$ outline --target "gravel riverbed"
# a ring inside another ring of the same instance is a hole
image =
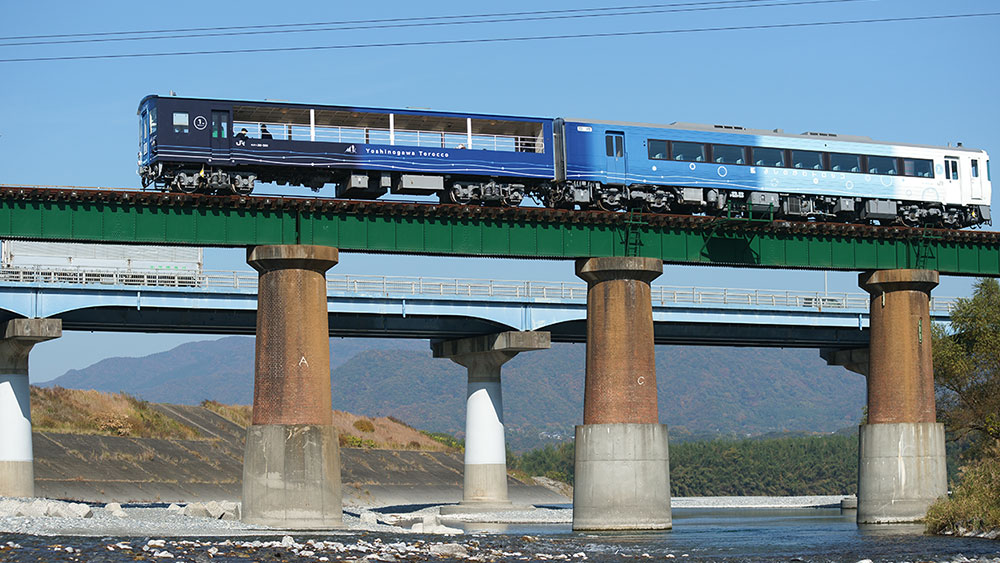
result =
[[[0,515],[0,561],[118,562],[123,561],[427,561],[620,561],[643,560],[712,561],[877,562],[1000,563],[1000,542],[924,536],[919,530],[860,532],[851,519],[830,506],[839,505],[842,496],[820,497],[719,497],[674,499],[675,530],[644,534],[587,534],[571,532],[572,510],[568,505],[522,510],[439,516],[439,505],[392,506],[374,509],[346,505],[341,529],[304,533],[246,524],[238,520],[191,516],[163,506],[90,507],[85,517]],[[747,517],[716,514],[758,514],[748,509],[760,509],[766,514]],[[488,533],[480,532],[475,523],[482,523]]]

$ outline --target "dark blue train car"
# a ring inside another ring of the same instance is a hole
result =
[[[156,184],[179,192],[228,192],[248,195],[257,181],[306,186],[317,189],[330,182],[337,185],[337,196],[372,199],[389,192],[411,194],[439,194],[455,202],[491,202],[515,206],[532,189],[555,178],[556,160],[552,119],[443,112],[297,104],[273,102],[253,102],[148,96],[139,104],[140,134],[139,172],[144,185]]]

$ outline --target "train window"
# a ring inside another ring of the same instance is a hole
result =
[[[931,160],[919,159],[907,159],[902,159],[903,167],[903,175],[908,176],[930,178],[934,178],[933,169],[933,163]]]
[[[823,162],[823,153],[811,151],[790,150],[792,167],[800,169],[807,169],[820,170],[824,169]]]
[[[897,163],[897,159],[893,157],[875,156],[868,156],[867,159],[868,172],[871,174],[888,175],[898,175]]]
[[[734,164],[741,165],[746,164],[746,151],[745,147],[726,145],[712,145],[712,154],[714,163],[727,164]]]
[[[696,162],[704,162],[707,160],[706,155],[706,145],[698,143],[671,141],[672,156],[672,160]]]
[[[189,114],[186,112],[173,112],[173,131],[177,134],[183,133],[185,134],[189,133]]]
[[[978,160],[974,159],[972,160],[971,161],[971,168],[972,176],[973,178],[977,178],[979,177],[979,173]]]
[[[958,160],[951,158],[945,158],[945,179],[950,180],[959,180],[958,169]]]
[[[150,134],[155,135],[157,127],[157,107],[153,106],[150,110]]]
[[[752,147],[752,161],[755,166],[776,167],[785,167],[785,155],[783,149]]]
[[[623,137],[619,135],[615,135],[615,156],[620,157],[624,157],[623,141]]]
[[[606,135],[606,156],[610,157],[614,157],[614,137],[610,135]]]
[[[667,141],[663,140],[657,140],[649,139],[647,142],[649,159],[665,160],[668,158]]]
[[[861,172],[862,168],[861,161],[861,157],[858,155],[832,153],[829,155],[830,169],[832,171],[843,172]]]

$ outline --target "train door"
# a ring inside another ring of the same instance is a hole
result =
[[[981,201],[983,198],[983,185],[982,172],[981,168],[983,165],[981,160],[977,158],[970,159],[970,163],[971,199]]]
[[[607,165],[607,183],[614,184],[625,184],[626,168],[626,164],[624,144],[624,132],[607,131],[605,142]]]
[[[149,120],[148,108],[143,108],[140,115],[140,161],[143,165],[148,162],[150,141]]]
[[[229,112],[225,110],[211,110],[211,151],[213,160],[219,159],[230,160]]]
[[[959,159],[956,157],[948,157],[946,156],[944,160],[944,178],[946,181],[946,188],[949,194],[959,194],[959,197],[964,201],[968,195],[959,182]]]

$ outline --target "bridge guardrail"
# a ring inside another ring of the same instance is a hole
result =
[[[391,276],[339,275],[327,274],[327,293],[345,295],[409,296],[474,297],[561,302],[585,302],[587,287],[584,282],[558,282]],[[226,271],[181,272],[39,268],[8,268],[0,270],[0,282],[15,283],[56,284],[132,287],[208,289],[256,291],[258,280],[256,272]],[[811,310],[867,310],[870,297],[861,293],[828,293],[813,291],[671,286],[653,285],[651,291],[653,305],[739,305],[764,308],[799,308]],[[930,307],[932,312],[947,314],[956,303],[956,298],[931,296]]]

